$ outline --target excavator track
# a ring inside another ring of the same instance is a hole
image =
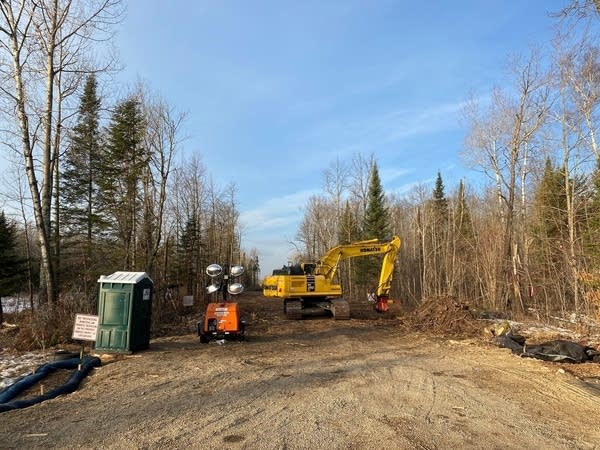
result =
[[[286,315],[288,319],[293,320],[298,320],[302,319],[302,305],[301,300],[297,299],[286,299],[284,302],[284,310]]]
[[[331,311],[335,320],[345,320],[350,319],[350,310],[349,303],[345,300],[341,298],[331,299]]]

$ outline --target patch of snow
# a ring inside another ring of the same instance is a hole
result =
[[[31,373],[37,368],[49,361],[48,355],[44,352],[29,352],[17,355],[0,351],[0,390],[2,390],[18,381],[22,377]]]
[[[29,300],[23,297],[0,297],[0,301],[2,305],[2,309],[4,313],[14,313],[21,312],[25,310],[30,308]]]
[[[523,332],[529,334],[559,335],[570,336],[574,338],[580,338],[581,334],[568,329],[560,327],[548,325],[531,325],[523,328],[522,329]]]

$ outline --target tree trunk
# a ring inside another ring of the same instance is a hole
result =
[[[45,297],[50,303],[55,303],[57,299],[57,291],[55,283],[55,277],[47,223],[44,217],[44,210],[42,201],[40,197],[40,192],[34,164],[33,151],[32,143],[29,136],[30,131],[28,117],[25,108],[25,94],[20,63],[20,52],[19,45],[15,37],[12,38],[13,54],[13,65],[16,89],[16,107],[21,133],[21,143],[28,183],[32,198],[33,209],[41,255],[41,261],[42,275],[45,281]]]

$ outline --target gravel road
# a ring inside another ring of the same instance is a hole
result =
[[[175,448],[326,449],[378,448],[385,449],[506,448],[600,449],[600,364],[588,367],[586,381],[572,375],[567,365],[520,358],[492,345],[482,336],[448,338],[407,330],[393,314],[384,318],[364,314],[344,322],[325,319],[286,321],[277,302],[259,297],[239,300],[249,319],[248,341],[201,344],[193,333],[151,340],[151,349],[131,355],[103,355],[104,366],[96,368],[76,392],[24,409],[0,414],[0,448],[103,448],[170,449]]]

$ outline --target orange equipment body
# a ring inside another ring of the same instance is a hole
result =
[[[206,343],[211,339],[243,339],[245,331],[245,324],[240,318],[239,308],[237,303],[221,302],[219,303],[209,303],[207,307],[205,316],[202,325],[202,329],[200,329],[200,323],[198,323],[198,333],[202,342]]]

